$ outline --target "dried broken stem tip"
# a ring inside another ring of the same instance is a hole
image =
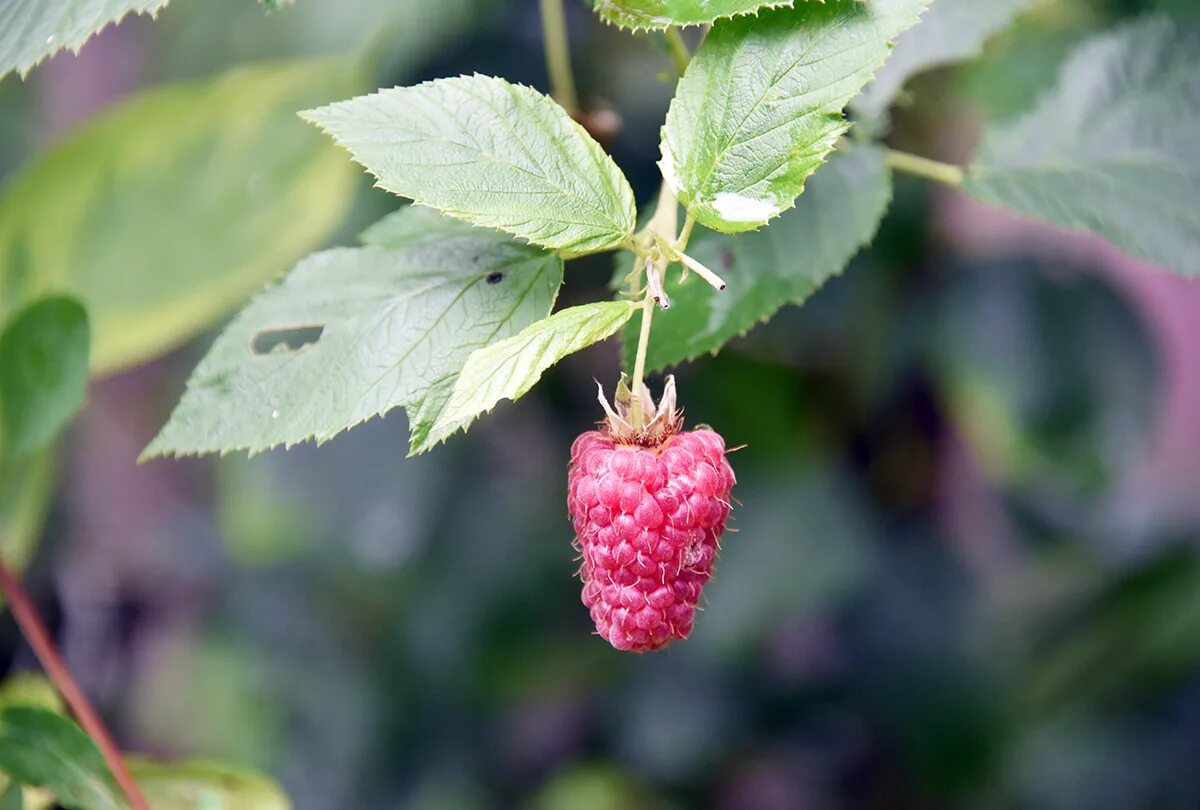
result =
[[[719,291],[723,291],[726,287],[724,280],[701,263],[684,253],[680,252],[678,256],[679,261],[687,268],[694,272]]]
[[[647,289],[654,301],[664,310],[669,309],[671,305],[671,301],[663,286],[662,275],[658,262],[652,261],[646,261],[646,271]]]
[[[634,396],[624,376],[618,384],[615,399],[615,408],[610,404],[604,394],[602,385],[598,383],[598,399],[607,416],[602,426],[613,439],[621,443],[653,447],[657,446],[679,431],[682,421],[676,406],[677,394],[673,374],[665,379],[663,392],[657,407],[647,386],[641,382],[638,396]]]

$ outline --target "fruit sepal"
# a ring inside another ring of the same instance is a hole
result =
[[[681,429],[682,419],[676,404],[677,399],[675,381],[673,375],[666,376],[662,395],[656,407],[650,391],[643,381],[638,384],[637,397],[629,386],[626,375],[622,375],[615,392],[615,409],[607,400],[602,385],[598,383],[598,399],[606,414],[602,425],[606,433],[617,442],[653,448],[661,444]]]

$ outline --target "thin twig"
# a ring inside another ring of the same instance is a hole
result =
[[[888,166],[894,169],[956,188],[962,185],[964,178],[964,170],[960,167],[889,148],[886,152],[886,161]]]
[[[577,117],[581,111],[571,65],[569,41],[563,0],[542,0],[540,5],[543,31],[543,44],[553,98],[573,117]]]
[[[49,676],[56,686],[84,730],[94,741],[122,791],[127,798],[133,810],[149,810],[149,805],[129,772],[111,735],[67,668],[22,584],[4,562],[0,559],[0,588],[8,602],[16,622]]]
[[[719,292],[725,290],[727,285],[723,279],[704,265],[698,261],[689,256],[685,253],[678,253],[678,260],[686,267],[696,273]]]

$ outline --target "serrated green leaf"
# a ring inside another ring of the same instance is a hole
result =
[[[295,110],[348,92],[357,82],[349,68],[337,61],[287,63],[238,69],[206,82],[167,86],[142,93],[102,115],[32,161],[13,177],[0,196],[0,320],[40,295],[55,292],[76,295],[88,308],[92,329],[92,370],[102,374],[142,362],[191,338],[326,238],[342,217],[354,190],[355,172],[341,153],[295,117]]]
[[[533,324],[517,335],[474,352],[468,359],[454,387],[449,403],[433,427],[432,434],[440,439],[468,426],[480,415],[491,410],[503,399],[516,400],[533,387],[545,371],[566,356],[607,338],[616,333],[631,317],[636,307],[632,302],[606,301],[571,307]]]
[[[26,705],[13,705],[0,709],[0,768],[15,781],[24,785],[43,787],[51,791],[60,805],[73,810],[127,810],[101,755],[90,738],[70,719],[47,709]]]
[[[1183,27],[1164,17],[1153,17],[1092,39],[1077,48],[1062,67],[1057,86],[1028,114],[1012,122],[990,128],[963,188],[974,197],[1063,227],[1096,233],[1129,253],[1189,276],[1200,275],[1200,159],[1200,29]]]
[[[359,240],[363,245],[394,249],[404,248],[415,241],[424,242],[439,237],[453,238],[476,232],[461,222],[429,210],[415,207],[405,207],[371,224],[359,236]],[[497,237],[493,240],[505,245],[510,239]]]
[[[159,763],[137,757],[127,757],[126,761],[135,780],[154,810],[289,810],[291,803],[280,787],[266,777],[249,770],[206,761],[196,761],[176,763]]]
[[[919,24],[898,37],[893,55],[851,106],[861,119],[868,121],[882,117],[907,81],[913,76],[930,69],[972,59],[981,55],[984,43],[992,36],[1010,25],[1019,14],[1031,5],[1034,0],[989,0],[983,4],[976,0],[934,0]]]
[[[832,0],[761,12],[757,17],[740,17],[715,24],[681,80],[663,131],[661,170],[679,200],[700,223],[714,230],[732,233],[756,229],[795,204],[809,175],[820,166],[848,125],[841,112],[887,58],[893,38],[915,23],[928,0],[872,0],[864,5],[852,0]]]
[[[841,273],[856,253],[872,240],[891,200],[891,176],[881,151],[870,146],[838,150],[811,181],[811,187],[792,210],[763,232],[733,236],[710,232],[697,234],[687,252],[722,275],[728,286],[721,293],[694,276],[681,284],[674,273],[666,286],[673,306],[655,314],[647,356],[647,369],[659,370],[718,350],[729,341],[772,317],[784,304],[802,304],[830,278]],[[641,317],[638,313],[623,332],[626,366],[631,368]]]
[[[795,0],[593,0],[593,5],[597,14],[608,23],[633,30],[661,30],[674,26],[682,27],[714,23],[719,19],[754,13],[761,9],[792,6]]]
[[[39,300],[17,314],[0,335],[0,448],[8,460],[18,459],[43,449],[53,441],[82,405],[86,396],[88,376],[89,337],[87,312],[75,299],[57,296]]]
[[[412,87],[388,89],[305,112],[303,116],[326,131],[377,179],[380,187],[473,224],[500,229],[537,244],[572,256],[617,248],[632,236],[636,216],[634,198],[627,180],[608,155],[560,106],[534,89],[486,76],[477,75],[437,80]]]
[[[562,258],[494,232],[447,220],[425,209],[408,208],[387,219],[392,235],[382,226],[371,231],[375,246],[329,250],[306,258],[283,281],[260,294],[223,332],[189,380],[187,391],[166,426],[146,451],[147,456],[248,450],[252,453],[313,438],[321,442],[356,424],[402,405],[409,413],[412,453],[431,448],[430,430],[445,407],[460,370],[472,351],[514,334],[549,313],[562,279]]]
[[[0,0],[0,79],[14,70],[24,76],[36,65],[51,54],[63,49],[77,50],[95,33],[129,14],[154,13],[167,4],[168,0],[89,0],[85,4],[75,0]]]

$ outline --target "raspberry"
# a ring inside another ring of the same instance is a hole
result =
[[[600,394],[609,418],[600,430],[585,432],[574,442],[569,477],[568,506],[581,556],[582,602],[588,607],[599,634],[619,650],[645,652],[660,649],[676,639],[685,639],[692,630],[696,605],[711,574],[730,509],[730,492],[736,478],[726,459],[723,437],[708,428],[679,433],[680,421],[674,409],[674,380],[668,377],[660,407],[656,412],[644,385],[640,409],[649,420],[644,428],[635,428],[628,419],[632,396],[623,384],[618,390],[616,414]]]

